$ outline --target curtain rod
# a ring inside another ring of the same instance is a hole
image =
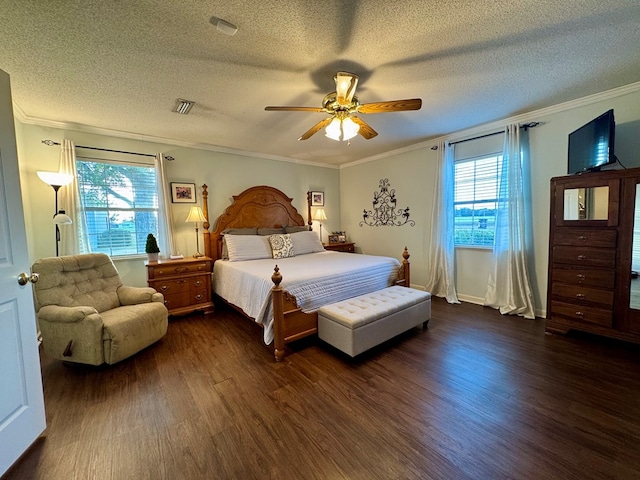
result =
[[[133,152],[117,150],[96,147],[76,145],[75,147],[78,148],[88,149],[109,152],[126,154],[144,156],[150,157],[154,157],[157,155],[152,154]],[[60,143],[52,140],[42,140],[42,143],[49,146],[60,145]],[[171,161],[176,160],[171,156],[165,156],[166,161]]]
[[[449,142],[448,145],[450,146],[469,141],[488,137],[504,133],[504,129],[500,131],[498,131],[482,135],[461,140],[457,141]],[[529,128],[533,128],[539,126],[542,122],[530,122],[518,126],[526,131]]]

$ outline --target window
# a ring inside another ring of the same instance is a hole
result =
[[[459,246],[492,247],[494,242],[495,230],[495,218],[497,206],[499,172],[501,171],[502,159],[502,154],[491,154],[478,157],[459,160],[454,163],[454,245]]]
[[[146,238],[149,232],[158,235],[159,205],[156,170],[153,164],[138,164],[82,159],[76,161],[81,208],[86,224],[86,244],[91,252],[101,252],[113,256],[145,254]]]

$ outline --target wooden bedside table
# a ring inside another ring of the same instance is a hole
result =
[[[180,315],[200,311],[207,313],[213,312],[214,308],[211,289],[211,278],[213,263],[211,258],[205,257],[187,258],[175,260],[163,260],[156,262],[146,262],[148,285],[164,295],[164,304],[168,309],[170,315]]]
[[[329,244],[327,243],[323,243],[325,250],[344,252],[351,253],[355,253],[355,242],[346,242],[344,243],[333,243]]]

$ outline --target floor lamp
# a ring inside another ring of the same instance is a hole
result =
[[[323,208],[318,208],[320,209],[317,209],[313,217],[313,220],[318,221],[320,225],[320,239],[322,243],[322,221],[328,220],[327,219],[327,218]]]
[[[73,175],[56,172],[52,172],[38,171],[37,174],[40,179],[54,189],[55,195],[55,209],[53,219],[55,226],[56,250],[56,256],[59,256],[59,250],[60,234],[59,225],[73,224],[72,220],[65,212],[65,210],[58,210],[58,192],[61,187],[70,183],[73,179]]]
[[[205,217],[200,206],[194,206],[190,208],[189,213],[185,222],[195,223],[196,241],[196,253],[192,256],[195,258],[203,257],[204,255],[199,252],[199,243],[198,226],[198,222],[207,222]]]

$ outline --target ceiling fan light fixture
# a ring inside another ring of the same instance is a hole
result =
[[[341,123],[338,118],[334,118],[331,122],[325,129],[325,136],[336,141],[341,141]]]
[[[342,122],[343,141],[349,140],[355,137],[358,133],[360,126],[354,122],[351,118],[347,117]]]
[[[351,118],[347,117],[342,119],[335,117],[325,129],[325,136],[336,141],[346,141],[355,137],[358,133],[360,126],[354,122]]]

